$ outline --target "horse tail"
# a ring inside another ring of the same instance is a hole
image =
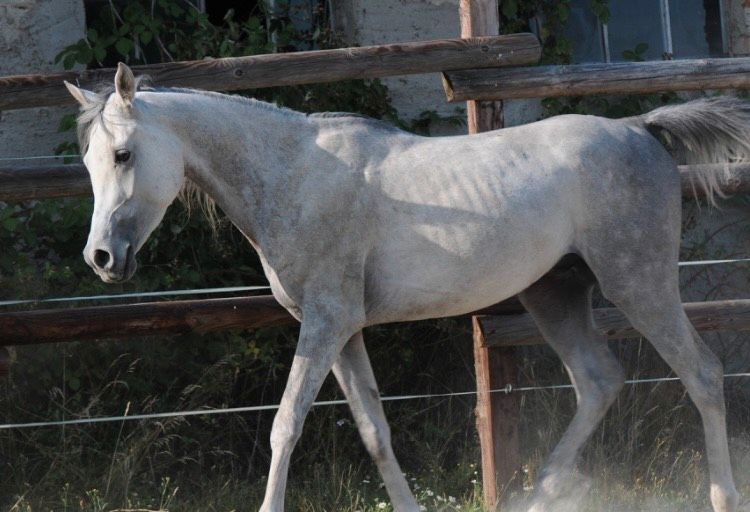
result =
[[[682,164],[715,164],[724,163],[723,172],[716,168],[703,166],[697,173],[690,173],[694,188],[697,180],[711,204],[715,204],[715,196],[724,197],[721,187],[731,179],[728,162],[750,161],[750,103],[734,97],[720,96],[695,100],[681,104],[664,106],[633,119],[643,125],[658,139],[663,143],[678,162]]]

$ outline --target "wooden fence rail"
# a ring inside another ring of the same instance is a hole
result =
[[[0,201],[9,202],[37,199],[83,196],[92,195],[89,176],[83,164],[41,166],[26,168],[0,168]],[[723,189],[727,194],[750,193],[750,163],[729,165],[729,180],[725,182]],[[725,169],[724,165],[698,165],[694,166],[681,166],[683,196],[690,197],[694,194],[693,176],[706,170],[723,174]],[[699,196],[703,193],[699,186],[694,189]]]
[[[253,329],[293,324],[297,321],[270,295],[196,300],[184,300],[55,309],[0,312],[0,346],[24,345],[44,343],[92,340],[107,338],[176,334],[192,332],[202,333],[234,329]],[[471,313],[482,315],[519,315],[524,311],[520,303],[514,299]]]
[[[172,301],[43,310],[6,312],[0,313],[0,346],[72,341],[116,337],[142,336],[194,332],[202,333],[224,329],[243,328],[259,328],[289,324],[295,322],[289,313],[270,296]]]
[[[750,300],[726,300],[722,301],[684,303],[685,311],[695,328],[700,332],[719,331],[750,331]],[[546,343],[529,313],[519,315],[496,317],[488,316],[478,317],[485,345],[489,347],[505,347],[541,344]],[[594,310],[594,321],[597,331],[609,339],[624,339],[642,336],[617,308],[599,308]]]
[[[77,164],[59,164],[39,166],[24,168],[0,168],[0,201],[9,202],[14,202],[26,200],[81,196],[92,196],[91,182],[86,169],[82,163]]]
[[[229,91],[277,86],[332,82],[350,79],[359,79],[444,71],[448,70],[531,64],[537,63],[542,51],[534,34],[514,34],[502,36],[401,43],[373,46],[262,55],[155,64],[133,67],[135,74],[149,74],[154,85],[189,87],[208,90]],[[0,77],[0,110],[73,104],[74,100],[63,86],[63,79],[91,89],[101,82],[112,82],[115,69],[97,69],[44,74]]]
[[[452,102],[471,100],[491,100],[572,96],[603,94],[641,94],[654,92],[717,89],[737,89],[750,88],[750,58],[719,58],[664,61],[582,64],[578,65],[527,67],[507,69],[465,69],[443,73],[443,83],[448,100]]]
[[[0,346],[91,340],[104,338],[177,334],[192,332],[202,333],[233,329],[251,329],[294,324],[295,320],[289,314],[271,295],[194,300],[183,300],[69,308],[0,312]],[[481,328],[485,347],[506,347],[545,343],[535,324],[517,300],[512,299],[472,313],[477,319]],[[750,300],[727,300],[723,301],[685,303],[685,311],[698,331],[750,331]],[[596,328],[609,339],[626,339],[640,336],[619,310],[612,308],[601,308],[593,310]]]

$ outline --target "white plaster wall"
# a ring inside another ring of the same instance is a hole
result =
[[[85,14],[82,0],[0,0],[0,74],[5,75],[41,73],[56,70],[62,70],[62,66],[54,64],[54,57],[66,46],[76,42],[85,35]],[[56,132],[61,118],[66,113],[75,112],[75,108],[36,108],[0,112],[0,158],[40,155],[49,155],[60,142],[74,140],[72,132],[61,134]],[[31,161],[13,161],[13,165],[35,165],[40,161]],[[0,161],[0,165],[7,166],[10,161]]]
[[[460,37],[460,26],[458,12],[458,0],[340,0],[347,5],[341,10],[346,19],[342,23],[348,39],[361,45],[370,45]],[[423,111],[436,111],[441,117],[456,116],[465,116],[464,103],[447,103],[443,90],[440,75],[436,73],[427,75],[417,75],[388,78],[383,80],[389,89],[393,104],[402,118],[409,120],[418,118]],[[506,101],[505,112],[506,127],[539,119],[541,113],[539,101]],[[465,133],[465,128],[448,123],[440,123],[436,126],[431,126],[433,134]]]

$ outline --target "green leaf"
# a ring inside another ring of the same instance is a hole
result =
[[[93,51],[95,59],[100,62],[104,60],[106,56],[106,50],[101,46],[96,46]]]
[[[75,55],[68,53],[63,59],[63,65],[64,69],[68,70],[73,68],[76,64],[76,60]]]
[[[92,60],[93,56],[93,50],[89,47],[85,47],[87,48],[82,49],[77,58],[77,61],[82,64],[88,64]]]
[[[75,127],[76,125],[76,114],[67,114],[62,117],[58,126],[58,132],[65,132]]]
[[[518,5],[517,0],[506,0],[502,2],[502,13],[505,17],[510,18],[514,18],[517,14],[518,9]]]
[[[10,217],[3,220],[3,227],[7,230],[13,232],[16,228],[18,225],[18,221],[15,217]]]
[[[124,57],[127,57],[133,48],[133,43],[130,39],[122,38],[115,43],[116,50]]]
[[[647,43],[641,43],[637,44],[634,50],[636,54],[642,55],[648,50],[649,46]]]
[[[127,35],[130,32],[131,26],[129,23],[125,23],[117,30],[118,35],[123,36]]]
[[[81,383],[79,378],[74,376],[70,376],[72,377],[69,377],[67,382],[68,388],[72,391],[76,391],[81,388],[80,387]]]
[[[145,45],[149,44],[152,40],[153,38],[153,34],[152,32],[148,30],[144,30],[144,31],[140,36],[141,42]]]
[[[87,37],[90,43],[91,42],[95,42],[98,38],[98,33],[96,29],[92,28],[91,28],[87,30]]]
[[[610,17],[609,0],[588,0],[587,4],[589,8],[599,19],[603,24],[609,23]]]

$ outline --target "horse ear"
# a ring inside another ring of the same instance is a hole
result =
[[[114,81],[115,83],[116,92],[124,104],[129,107],[134,99],[136,90],[136,82],[133,73],[129,67],[123,63],[119,61]]]
[[[94,102],[99,98],[96,93],[78,87],[66,81],[64,81],[65,86],[70,93],[83,108]]]

